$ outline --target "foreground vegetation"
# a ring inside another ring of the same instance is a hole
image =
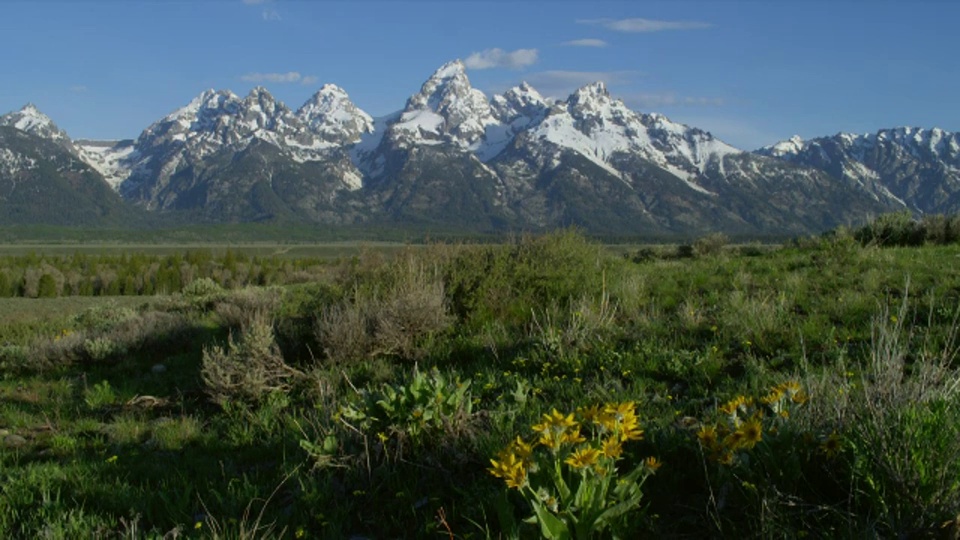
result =
[[[653,247],[616,254],[571,232],[519,239],[503,245],[435,245],[389,256],[374,251],[336,262],[311,261],[308,278],[274,282],[217,280],[214,272],[183,279],[175,294],[145,296],[119,303],[104,297],[46,317],[25,316],[0,328],[0,537],[392,538],[635,537],[930,537],[960,533],[960,376],[956,364],[960,289],[959,246],[880,247],[881,242],[841,231],[774,249],[727,246],[716,236],[685,248]],[[197,266],[223,270],[226,256],[212,256]]]

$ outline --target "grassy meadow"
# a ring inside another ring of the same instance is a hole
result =
[[[729,245],[716,234],[686,246],[608,247],[569,231],[493,244],[434,244],[408,248],[364,249],[334,257],[212,249],[131,254],[27,251],[0,254],[0,503],[0,537],[9,538],[889,538],[955,538],[960,532],[960,380],[957,358],[960,307],[960,244],[919,236],[893,242],[880,223],[859,231],[840,231],[779,246]]]

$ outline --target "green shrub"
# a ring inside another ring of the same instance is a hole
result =
[[[209,277],[202,277],[191,282],[182,289],[182,294],[187,297],[202,297],[209,296],[221,293],[223,289],[219,284]]]
[[[468,430],[472,416],[473,403],[470,388],[471,380],[450,379],[435,369],[424,373],[415,368],[411,380],[406,384],[384,384],[378,389],[361,391],[357,402],[344,406],[340,413],[344,419],[363,432],[380,439],[383,443],[392,438],[401,445],[408,441],[415,445],[424,441],[426,437],[442,433],[461,434]]]
[[[129,308],[119,306],[115,301],[108,301],[98,304],[85,310],[74,318],[75,325],[80,328],[95,332],[106,332],[121,324],[137,317],[137,313],[133,310]]]
[[[723,251],[724,247],[729,244],[729,239],[724,233],[714,233],[698,239],[693,243],[693,252],[698,257],[713,256],[720,255]]]
[[[45,273],[39,279],[37,287],[37,296],[40,298],[53,298],[59,296],[59,287],[55,278],[50,274]]]
[[[915,220],[911,214],[906,212],[883,214],[855,232],[854,236],[862,245],[875,245],[880,247],[895,246],[918,246],[923,245],[925,238],[925,231],[919,222]]]
[[[925,238],[927,242],[939,245],[944,245],[956,243],[960,240],[960,215],[948,216],[938,214],[936,215],[925,215],[920,222],[920,227],[924,230]]]
[[[96,384],[92,387],[84,389],[84,403],[91,409],[97,409],[108,406],[114,405],[117,401],[117,396],[114,390],[108,381],[104,380]]]

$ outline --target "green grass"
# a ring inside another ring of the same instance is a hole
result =
[[[105,310],[99,298],[11,299],[0,301],[0,326],[19,329],[0,341],[0,537],[156,537],[176,531],[185,537],[438,538],[536,537],[542,529],[522,521],[534,513],[524,498],[489,473],[490,461],[516,437],[534,441],[532,427],[555,408],[566,414],[593,404],[636,402],[644,438],[624,443],[619,471],[633,470],[652,455],[664,463],[643,485],[641,503],[616,524],[626,537],[924,537],[948,531],[960,511],[960,457],[957,347],[960,246],[869,248],[843,239],[826,239],[779,247],[707,246],[678,259],[675,247],[609,249],[569,232],[493,245],[436,245],[414,250],[370,251],[329,264],[310,281],[268,289],[199,288],[189,295],[114,298]],[[752,447],[703,445],[697,433],[731,420],[718,408],[740,395],[755,400],[745,411],[763,411],[762,436]],[[759,400],[786,381],[795,381],[810,398],[783,417]]]
[[[73,296],[56,298],[20,298],[16,297],[0,298],[0,326],[17,323],[68,319],[92,307],[111,302],[120,307],[135,308],[151,302],[152,298],[122,296],[114,297],[92,297]]]

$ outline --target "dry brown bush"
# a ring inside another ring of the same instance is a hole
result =
[[[273,288],[244,288],[229,294],[217,301],[213,308],[225,326],[244,329],[250,326],[253,322],[271,318],[280,305],[281,295],[279,289]]]
[[[443,282],[438,276],[431,275],[420,266],[409,262],[398,269],[395,279],[385,291],[356,292],[352,301],[329,307],[321,312],[315,324],[315,335],[323,347],[329,360],[335,363],[353,361],[378,356],[394,356],[406,359],[420,359],[428,352],[423,341],[434,334],[447,330],[453,322],[446,300]]]
[[[267,319],[258,319],[249,322],[236,340],[231,334],[226,347],[214,346],[204,348],[201,373],[207,392],[213,401],[221,405],[233,401],[239,401],[256,404],[272,392],[287,392],[296,381],[304,377],[303,373],[285,363],[275,340],[272,324]]]

